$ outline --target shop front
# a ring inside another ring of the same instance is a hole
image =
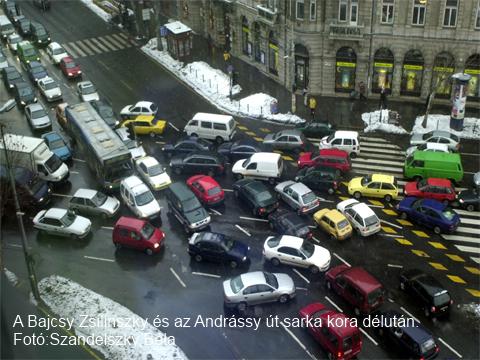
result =
[[[386,93],[389,94],[391,93],[392,83],[394,68],[394,60],[393,53],[389,49],[385,48],[380,48],[375,52],[374,59],[373,69],[372,88],[372,93],[380,93],[384,87]]]
[[[342,47],[337,51],[336,58],[335,88],[335,92],[343,92],[350,93],[355,90],[356,65],[357,59],[355,51],[349,47]]]
[[[464,73],[471,76],[467,89],[467,95],[469,99],[480,100],[480,54],[474,54],[466,60]]]
[[[442,52],[435,57],[434,63],[432,79],[432,91],[435,91],[436,97],[441,98],[450,98],[451,88],[450,76],[454,73],[455,67],[455,62],[453,57],[450,53],[446,52]]]
[[[419,97],[421,95],[422,83],[424,68],[424,60],[422,55],[420,51],[416,50],[409,50],[405,55],[403,64],[402,75],[401,87],[400,91],[401,95],[410,96],[415,96]]]
[[[305,89],[308,87],[309,77],[309,55],[308,51],[306,47],[300,44],[295,44],[295,85],[297,89]]]
[[[167,44],[167,49],[171,56],[175,59],[181,61],[190,61],[192,58],[192,31],[189,27],[178,21],[175,21],[164,25],[167,30],[167,36],[166,34]]]

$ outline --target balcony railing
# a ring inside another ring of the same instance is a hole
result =
[[[364,26],[356,24],[347,24],[331,23],[329,27],[329,37],[332,39],[355,39],[359,40],[363,38],[364,34]]]
[[[257,5],[256,7],[258,12],[258,20],[267,23],[268,25],[272,25],[276,23],[278,17],[278,13],[276,9],[274,10],[267,7],[261,5]]]

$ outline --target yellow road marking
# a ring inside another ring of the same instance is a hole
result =
[[[240,128],[238,129],[244,130],[248,130],[248,128],[244,126],[240,125],[236,127]]]
[[[412,252],[413,253],[418,256],[423,257],[431,257],[428,254],[421,250],[411,250]]]
[[[274,154],[275,153],[283,154],[282,151],[278,150],[273,150]]]
[[[293,161],[294,159],[291,157],[287,155],[283,155],[282,158],[285,160],[289,161]]]
[[[381,226],[382,230],[387,233],[392,234],[397,234],[397,231],[390,227],[385,226]]]
[[[468,289],[467,287],[466,291],[470,293],[472,295],[476,297],[480,297],[480,291],[475,289]]]
[[[476,275],[480,275],[480,269],[473,267],[469,267],[465,266],[465,269],[471,273]]]
[[[263,139],[259,137],[255,137],[257,136],[253,137],[253,139],[259,142],[263,142]]]
[[[428,238],[429,236],[429,235],[422,231],[416,230],[412,230],[413,233],[418,236],[422,238]]]
[[[260,128],[260,132],[261,131],[265,133],[269,133],[272,131],[270,129],[266,128]]]
[[[431,262],[429,262],[430,265],[437,270],[448,270],[445,266],[439,263]]]
[[[412,223],[406,220],[400,219],[396,219],[397,222],[404,226],[412,226]]]
[[[348,187],[348,182],[342,182],[340,183],[346,187]]]
[[[395,216],[398,214],[394,211],[390,209],[382,209],[383,212],[388,215]]]
[[[349,199],[349,197],[343,196],[339,196],[340,201],[341,200],[345,200]]]
[[[458,276],[454,275],[447,275],[447,277],[451,280],[456,283],[466,284],[466,283],[463,279]]]
[[[256,136],[256,133],[252,131],[246,131],[245,133],[248,135],[254,137],[252,136]]]
[[[441,243],[437,242],[428,242],[430,245],[437,249],[441,249],[444,250],[448,249]]]
[[[372,205],[381,206],[383,206],[383,203],[377,200],[368,200]]]
[[[444,254],[452,260],[454,261],[461,262],[465,262],[465,260],[459,256],[455,254]]]
[[[413,244],[409,240],[401,238],[395,238],[396,241],[403,245],[412,246]]]

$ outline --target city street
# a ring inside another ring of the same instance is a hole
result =
[[[155,194],[162,208],[162,229],[166,234],[166,246],[159,254],[151,256],[131,250],[116,249],[112,242],[112,230],[116,219],[92,218],[92,234],[85,239],[77,240],[41,235],[33,228],[32,219],[35,213],[26,209],[25,224],[38,280],[56,273],[121,304],[143,318],[168,317],[168,318],[224,315],[222,282],[242,272],[260,270],[288,273],[297,287],[297,297],[285,304],[260,305],[247,309],[247,316],[297,318],[299,309],[313,302],[320,302],[354,317],[353,309],[339,297],[326,289],[324,274],[311,274],[308,270],[281,265],[277,268],[263,260],[262,250],[265,239],[274,234],[266,220],[252,216],[251,209],[234,199],[232,187],[235,181],[229,168],[226,174],[215,178],[226,192],[224,205],[210,210],[212,231],[227,234],[250,245],[250,268],[231,269],[226,265],[193,262],[187,252],[188,238],[176,218],[167,214],[166,198],[161,191]],[[393,309],[417,319],[433,333],[440,348],[439,359],[480,359],[478,340],[480,333],[479,320],[471,318],[462,306],[480,301],[480,212],[460,210],[461,224],[455,235],[436,235],[430,230],[400,218],[394,204],[363,198],[382,221],[382,232],[367,238],[356,235],[345,241],[332,240],[322,230],[315,228],[312,216],[307,217],[314,233],[312,241],[330,250],[332,257],[331,267],[343,264],[364,267],[386,287],[386,300],[381,310]],[[168,121],[168,127],[163,136],[140,138],[146,151],[168,169],[169,160],[162,152],[162,146],[179,138],[186,123],[197,112],[219,113],[218,110],[145,55],[135,40],[104,22],[80,2],[56,1],[51,11],[42,13],[29,2],[22,2],[21,7],[27,17],[40,21],[48,29],[53,40],[65,47],[82,66],[83,80],[92,80],[101,96],[110,101],[117,113],[126,105],[143,99],[158,104],[158,117]],[[160,330],[175,337],[176,344],[192,359],[324,359],[328,356],[304,328],[266,327],[264,321],[258,330],[226,328],[177,328],[172,326]],[[408,145],[408,136],[378,133],[360,134],[361,155],[353,160],[353,168],[334,195],[320,194],[320,208],[334,208],[339,201],[349,198],[346,185],[352,177],[375,173],[394,174],[400,186],[405,184],[403,177],[404,152]],[[435,276],[450,293],[454,301],[449,318],[434,320],[427,318],[420,307],[399,289],[399,273],[408,268],[417,268]],[[19,277],[21,293],[27,296],[28,284],[19,231],[14,216],[7,216],[2,219],[1,230],[3,265]],[[74,149],[68,184],[53,190],[51,206],[66,208],[73,193],[80,188],[99,188],[78,148]],[[371,327],[362,330],[363,346],[360,359],[401,358]],[[462,141],[462,161],[466,176],[460,188],[471,188],[473,174],[479,170],[480,157],[478,141]],[[236,137],[262,140],[265,135],[281,129],[280,125],[249,119],[236,119],[239,125]],[[67,80],[42,49],[41,61],[50,75],[61,84],[65,102],[72,104],[80,102],[74,80]],[[33,134],[22,111],[17,108],[0,115],[0,122],[6,125],[6,132],[28,135]],[[287,169],[284,179],[293,179],[297,171],[297,154],[285,152],[283,156]],[[67,135],[55,120],[54,104],[47,104],[39,93],[38,98],[50,111],[53,129]],[[16,56],[4,48],[9,61],[26,76]],[[89,358],[101,355],[79,349],[74,355]],[[9,99],[4,86],[0,84],[0,103]],[[187,176],[170,174],[173,181],[185,181]],[[134,216],[122,203],[121,215]],[[71,356],[72,349],[67,349],[64,358]],[[308,139],[315,145],[321,139]]]

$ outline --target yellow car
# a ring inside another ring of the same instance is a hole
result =
[[[352,228],[349,222],[345,216],[336,209],[331,210],[329,209],[321,209],[314,214],[313,217],[318,226],[326,232],[333,238],[340,240],[344,240],[352,235]]]
[[[371,175],[366,175],[362,177],[352,178],[348,184],[348,193],[358,200],[363,196],[372,197],[383,198],[386,202],[390,202],[392,199],[396,199],[398,195],[398,190],[396,181],[394,177],[390,175],[376,174]]]
[[[149,135],[153,137],[156,135],[161,135],[164,131],[167,123],[165,120],[155,119],[155,117],[150,115],[140,115],[135,118],[124,121],[121,125],[123,127],[133,127],[133,131],[138,135]]]

